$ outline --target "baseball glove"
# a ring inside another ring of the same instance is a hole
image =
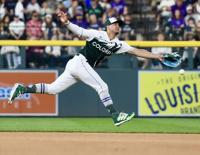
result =
[[[172,67],[176,67],[180,65],[181,63],[181,57],[178,53],[174,52],[175,53],[165,54],[163,55],[163,59],[162,64],[166,65],[164,66]]]

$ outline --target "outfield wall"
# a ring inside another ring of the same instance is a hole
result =
[[[137,116],[154,117],[175,117],[200,117],[200,71],[188,71],[184,74],[179,74],[177,70],[149,71],[141,71],[129,69],[112,68],[114,69],[96,69],[104,81],[108,84],[111,96],[117,109],[126,112],[135,112]],[[11,88],[15,82],[23,83],[27,85],[37,83],[53,82],[57,76],[61,74],[64,70],[55,71],[57,70],[17,70],[13,71],[7,70],[1,70],[0,73],[1,78],[0,87],[0,116],[78,116],[109,116],[109,115],[101,102],[95,90],[81,82],[79,82],[68,89],[57,95],[31,94],[27,94],[20,96],[11,106],[7,102]],[[44,91],[44,87],[41,86],[41,91]]]
[[[81,82],[79,82],[68,89],[64,91],[58,95],[30,94],[26,94],[22,95],[13,102],[13,104],[9,105],[7,100],[9,96],[11,89],[16,82],[21,83],[26,85],[30,85],[36,83],[50,83],[54,81],[58,75],[60,75],[64,70],[55,71],[57,70],[0,70],[1,81],[0,84],[0,116],[108,116],[108,114],[100,100],[95,90]],[[110,93],[116,107],[123,111],[129,112],[136,111],[137,97],[137,71],[130,69],[97,69],[97,71],[105,82],[107,83],[110,89]],[[41,91],[44,91],[44,87],[41,86]]]

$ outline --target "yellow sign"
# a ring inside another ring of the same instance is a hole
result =
[[[177,71],[139,71],[138,80],[139,83],[138,88],[139,97],[138,98],[138,112],[139,116],[200,116],[200,72],[191,71],[187,71],[182,75]]]

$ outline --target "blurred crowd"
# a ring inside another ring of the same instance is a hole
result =
[[[129,14],[127,6],[125,0],[0,0],[0,40],[4,39],[21,40],[25,39],[28,40],[82,40],[73,34],[64,27],[59,21],[56,15],[56,10],[60,9],[68,13],[70,19],[73,23],[78,25],[87,29],[92,29],[103,30],[106,18],[114,16],[118,16],[119,18],[123,19],[125,23],[122,28],[120,38],[126,40],[131,40],[134,35],[133,27],[131,25],[131,15]],[[21,61],[20,56],[20,51],[26,52],[26,68],[39,68],[60,67],[64,67],[68,59],[69,59],[78,52],[81,47],[62,47],[58,46],[40,47],[16,47],[6,46],[1,48],[1,53],[5,62],[4,67],[7,67],[11,69],[14,69],[20,66]]]
[[[183,41],[195,41],[195,40],[199,41],[200,39],[200,0],[153,0],[152,2],[152,6],[154,10],[156,17],[156,26],[154,30],[154,31],[158,33],[157,40],[162,40]],[[183,48],[174,48],[173,51],[178,52],[183,56],[183,60],[182,67],[187,67],[188,61],[188,53],[192,53],[193,57],[194,69],[196,69],[200,67],[200,57],[199,52],[200,54],[199,48],[190,48],[187,47]],[[172,50],[167,49],[166,52],[168,53],[172,51]],[[154,47],[152,52],[156,52]],[[162,34],[163,38],[159,36]]]
[[[127,5],[127,0],[0,0],[0,39],[23,40],[83,40],[69,31],[59,22],[55,12],[59,9],[68,13],[70,19],[73,23],[85,28],[90,29],[105,30],[104,24],[106,19],[109,17],[116,16],[120,18],[124,21],[119,38],[123,40],[144,40],[144,36],[137,33],[137,27],[135,27],[132,11],[136,8]],[[176,40],[178,41],[185,40],[189,41],[194,40],[200,40],[200,0],[151,0],[151,13],[153,13],[155,21],[155,26],[152,30],[156,37],[154,37],[157,41],[172,40]],[[34,46],[30,47],[6,46],[2,46],[0,50],[1,57],[3,61],[3,67],[11,69],[19,68],[25,59],[25,68],[42,68],[40,69],[59,67],[64,67],[67,61],[77,53],[82,47],[66,47],[54,46],[38,47]],[[188,65],[188,55],[192,50],[193,64],[193,68],[196,69],[200,68],[200,61],[199,48],[178,48],[155,47],[147,49],[154,53],[166,53],[177,52],[183,56],[183,62],[181,67],[186,68]],[[137,58],[138,66],[142,69],[163,69],[163,66],[158,62],[150,61],[146,59]],[[107,67],[107,58],[97,67]],[[134,3],[134,1],[129,0],[129,2]],[[24,53],[25,58],[21,57]]]

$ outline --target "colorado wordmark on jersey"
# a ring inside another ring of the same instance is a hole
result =
[[[68,29],[72,31],[74,33],[82,37],[86,37],[86,44],[84,48],[82,49],[81,49],[80,53],[85,56],[88,61],[89,64],[93,67],[95,67],[104,57],[109,56],[113,54],[117,54],[127,52],[133,49],[133,48],[123,41],[121,41],[117,38],[115,38],[112,40],[110,40],[108,36],[106,31],[91,30],[87,30],[80,27],[74,24],[70,23],[68,26]]]
[[[92,38],[92,40],[88,41],[86,41],[86,46],[79,52],[84,55],[88,61],[88,62],[92,67],[96,66],[105,56],[113,55],[111,54],[115,53],[121,48],[122,44],[118,44],[115,42],[109,42],[100,38],[96,37]]]

